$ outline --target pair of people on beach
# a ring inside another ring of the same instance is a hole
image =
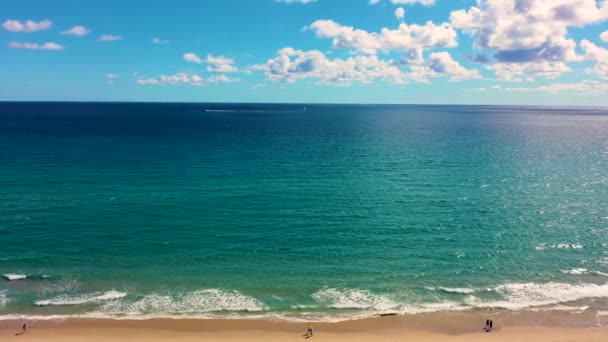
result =
[[[486,332],[489,332],[493,330],[493,321],[491,319],[487,319],[486,321],[486,325],[483,330]]]
[[[314,331],[314,330],[311,324],[308,325],[307,333],[304,335],[302,336],[305,337],[307,339],[313,337]]]

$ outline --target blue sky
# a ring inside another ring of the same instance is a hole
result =
[[[0,31],[0,100],[155,101],[272,102],[392,103],[608,105],[608,0],[281,0],[164,1],[70,0],[22,0],[4,3]]]

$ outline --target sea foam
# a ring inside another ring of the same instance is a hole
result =
[[[244,295],[237,291],[224,291],[216,289],[208,289],[172,295],[150,294],[145,296],[139,300],[131,303],[122,301],[108,303],[101,308],[102,312],[110,314],[127,315],[159,315],[182,314],[195,314],[224,311],[239,312],[255,312],[265,310],[265,305],[257,299],[249,296]]]
[[[473,307],[484,308],[501,308],[515,310],[566,303],[589,298],[604,298],[608,297],[608,284],[599,285],[595,284],[579,284],[577,285],[551,282],[546,284],[526,283],[512,283],[499,286],[488,290],[494,291],[502,297],[503,300],[485,301],[471,295],[465,299],[465,303]]]
[[[6,304],[8,302],[8,298],[6,292],[7,291],[4,291],[0,290],[0,308],[3,308]]]
[[[328,307],[340,309],[363,309],[388,310],[396,308],[399,305],[385,296],[374,294],[366,290],[352,289],[345,289],[325,288],[314,293],[311,297],[318,303]]]
[[[24,280],[27,278],[27,275],[19,274],[15,274],[10,273],[6,274],[3,274],[3,277],[7,280],[9,281]]]
[[[464,294],[472,294],[478,291],[477,289],[471,288],[460,288],[440,287],[424,287],[428,290],[433,291],[441,291],[449,293]]]
[[[100,292],[88,294],[76,295],[72,296],[68,295],[61,295],[51,299],[35,301],[35,305],[40,306],[69,306],[96,303],[115,300],[125,297],[128,293],[111,290],[103,293]]]
[[[565,274],[578,275],[587,274],[588,272],[588,270],[584,268],[573,268],[575,269],[565,270],[560,271]]]

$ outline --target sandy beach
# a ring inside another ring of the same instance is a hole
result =
[[[517,321],[507,319],[500,314],[492,316],[496,323],[496,329],[490,333],[482,332],[483,320],[481,314],[467,314],[443,313],[406,316],[383,317],[335,323],[314,323],[315,335],[311,340],[322,341],[511,341],[608,341],[608,327],[598,325],[590,326],[592,320],[571,320],[570,324],[558,326],[568,315],[562,313],[532,314],[518,315]],[[27,334],[16,336],[23,321],[17,320],[0,322],[0,335],[3,341],[259,341],[294,341],[307,340],[302,336],[306,331],[307,325],[303,323],[277,322],[258,320],[194,320],[178,319],[126,320],[69,319],[63,320],[29,321]]]

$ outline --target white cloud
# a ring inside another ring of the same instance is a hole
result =
[[[458,10],[451,13],[451,22],[454,27],[460,29],[474,37],[476,47],[484,49],[490,49],[495,51],[495,57],[498,61],[508,63],[523,63],[544,60],[552,62],[581,60],[575,51],[576,43],[568,37],[568,27],[578,27],[608,19],[608,1],[599,2],[595,0],[478,0],[478,6],[473,6],[468,10]]]
[[[584,94],[593,95],[608,93],[608,83],[598,83],[586,81],[576,83],[558,83],[533,87],[507,87],[501,89],[511,92],[537,92],[554,94],[563,92]]]
[[[594,72],[595,71],[597,75],[605,79],[608,79],[608,50],[600,47],[591,42],[587,40],[581,40],[581,46],[585,52],[584,56],[585,59],[593,61],[595,64]]]
[[[111,73],[109,73],[105,75],[107,77],[105,78],[115,79],[120,77],[120,75]]]
[[[401,7],[400,7],[395,10],[395,17],[399,20],[403,20],[405,15],[405,10]]]
[[[480,78],[481,76],[478,70],[473,69],[471,70],[465,68],[456,61],[446,52],[434,52],[436,53],[431,53],[427,61],[427,66],[435,75],[449,75],[452,81],[455,81]]]
[[[234,59],[223,56],[214,56],[209,54],[203,62],[208,64],[207,71],[211,72],[224,73],[228,73],[237,72],[238,70],[234,65]]]
[[[600,39],[605,42],[608,42],[608,30],[605,31],[600,34]]]
[[[435,4],[436,0],[390,0],[391,3],[396,4],[420,4],[424,6],[432,6]],[[381,2],[381,0],[369,0],[369,4],[373,5],[377,4]]]
[[[26,33],[39,31],[48,29],[52,27],[53,23],[49,20],[44,20],[37,22],[29,20],[22,22],[18,20],[7,20],[1,25],[5,30],[13,32],[26,32]]]
[[[351,48],[356,49],[362,53],[373,54],[379,50],[386,51],[397,50],[404,51],[408,51],[414,48],[423,48],[454,47],[458,45],[457,40],[457,33],[449,24],[445,23],[437,25],[430,21],[424,25],[410,24],[402,23],[395,31],[387,28],[382,29],[380,33],[370,33],[366,31],[347,26],[343,26],[331,20],[317,20],[308,27],[315,32],[318,38],[333,38],[333,48]]]
[[[476,48],[491,51],[498,64],[490,66],[501,80],[519,80],[527,75],[554,78],[571,69],[565,63],[583,60],[576,52],[576,42],[569,37],[569,27],[580,27],[608,19],[608,1],[581,0],[478,0],[477,5],[465,10],[452,11],[450,18],[452,25],[473,37]]]
[[[210,53],[205,60],[201,59],[197,54],[191,52],[183,54],[183,59],[188,62],[199,64],[207,64],[207,72],[224,73],[229,73],[238,72],[238,68],[234,66],[234,60],[231,58],[223,56],[214,56]]]
[[[207,79],[207,82],[212,83],[231,83],[238,82],[241,80],[238,78],[230,78],[224,75],[225,74],[222,74],[218,75],[212,76]]]
[[[202,77],[197,74],[193,74],[182,72],[171,75],[162,75],[157,78],[139,78],[136,82],[141,85],[178,85],[183,84],[195,86],[200,86],[204,85],[204,81]]]
[[[551,79],[555,79],[563,73],[571,71],[571,69],[565,63],[561,62],[535,61],[537,62],[521,63],[498,63],[486,66],[496,74],[497,78],[503,81],[510,81],[519,82],[525,80],[528,76],[543,77]]]
[[[318,0],[273,0],[276,2],[291,4],[294,3],[308,4],[309,3],[315,2]]]
[[[169,40],[165,40],[158,38],[152,38],[151,41],[152,44],[164,44],[169,43]]]
[[[265,64],[253,66],[252,70],[263,70],[268,80],[289,83],[293,83],[302,79],[316,79],[318,84],[347,85],[357,82],[364,83],[369,83],[375,80],[384,80],[395,83],[404,83],[400,69],[388,61],[381,60],[376,56],[356,56],[345,59],[329,59],[321,52],[316,50],[306,51],[296,50],[290,47],[278,50],[278,56],[269,60]]]
[[[65,31],[64,31],[60,33],[64,35],[83,36],[88,35],[91,31],[85,27],[81,25],[77,25]]]
[[[203,62],[199,56],[197,54],[190,52],[191,53],[186,53],[182,56],[185,61],[199,64],[203,63]]]
[[[23,42],[16,42],[12,41],[7,45],[11,48],[19,49],[40,50],[62,50],[66,49],[62,45],[52,42],[48,42],[41,44],[37,43]]]
[[[435,4],[435,0],[390,0],[391,3],[396,4],[420,4],[426,6],[431,6]]]
[[[118,41],[123,39],[123,37],[118,35],[114,35],[102,34],[98,39],[98,41],[105,42]]]

